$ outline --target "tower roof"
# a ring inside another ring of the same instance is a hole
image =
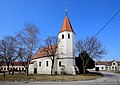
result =
[[[69,31],[75,33],[73,29],[69,20],[68,16],[66,15],[64,19],[64,21],[61,29],[60,32]]]

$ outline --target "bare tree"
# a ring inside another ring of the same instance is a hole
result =
[[[57,37],[53,36],[49,36],[44,42],[44,46],[40,46],[44,49],[42,50],[46,53],[46,57],[47,56],[51,59],[52,63],[51,68],[51,75],[54,75],[55,72],[53,71],[55,60],[55,56],[59,55],[57,53],[58,43],[57,45],[58,41],[57,43]]]
[[[28,72],[29,62],[31,61],[31,57],[32,57],[35,50],[37,50],[35,49],[39,47],[38,44],[39,40],[38,37],[39,31],[37,26],[33,24],[26,24],[24,29],[19,33],[17,35],[17,39],[19,47],[18,55],[20,60],[23,62],[27,62],[28,63],[25,67],[27,72],[27,76],[28,76]]]
[[[7,67],[7,69],[9,72],[10,75],[10,71],[9,67],[11,63],[17,59],[16,52],[16,44],[17,46],[16,42],[16,38],[13,36],[5,36],[7,37],[3,37],[5,38],[1,40],[0,43],[0,54],[2,58],[2,62],[5,63],[6,63]]]
[[[97,59],[102,58],[105,53],[106,55],[106,52],[105,47],[104,49],[101,43],[97,38],[93,37],[88,37],[84,40],[78,40],[76,44],[76,49],[79,54],[83,54],[81,55],[80,56],[83,62],[83,71],[85,75],[86,70],[86,66],[87,66],[90,59],[91,58]],[[87,57],[88,56],[90,57]]]

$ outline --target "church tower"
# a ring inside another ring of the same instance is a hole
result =
[[[75,68],[74,70],[75,65],[74,50],[74,37],[75,33],[73,29],[69,19],[67,15],[67,10],[66,12],[66,16],[65,16],[63,24],[61,29],[58,35],[58,53],[59,53],[57,70],[58,74],[64,73],[65,74],[73,74],[74,76],[75,72]]]

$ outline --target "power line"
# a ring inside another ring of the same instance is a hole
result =
[[[111,18],[98,32],[93,36],[95,37],[102,31],[103,31],[108,24],[115,18],[120,11],[119,9]]]
[[[100,30],[92,37],[94,38],[102,31],[103,31],[108,24],[113,20],[120,11],[119,9],[111,18]],[[88,44],[88,42],[84,44],[82,48],[84,48],[84,46]]]

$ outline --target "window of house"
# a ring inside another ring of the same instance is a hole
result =
[[[64,39],[64,35],[62,33],[62,39]]]
[[[39,67],[41,67],[41,62],[39,62]]]
[[[102,66],[101,69],[104,69]]]
[[[70,39],[70,34],[68,34],[68,39]]]
[[[115,63],[112,64],[115,65]]]
[[[108,69],[108,67],[105,68]]]
[[[15,69],[18,70],[18,68]]]
[[[114,67],[111,68],[114,69]]]
[[[6,68],[3,69],[6,70]]]
[[[61,61],[59,61],[59,66],[61,66]]]
[[[46,61],[46,66],[48,66],[48,61]]]
[[[12,68],[9,69],[12,70]]]
[[[24,71],[24,68],[22,68],[22,71]]]

